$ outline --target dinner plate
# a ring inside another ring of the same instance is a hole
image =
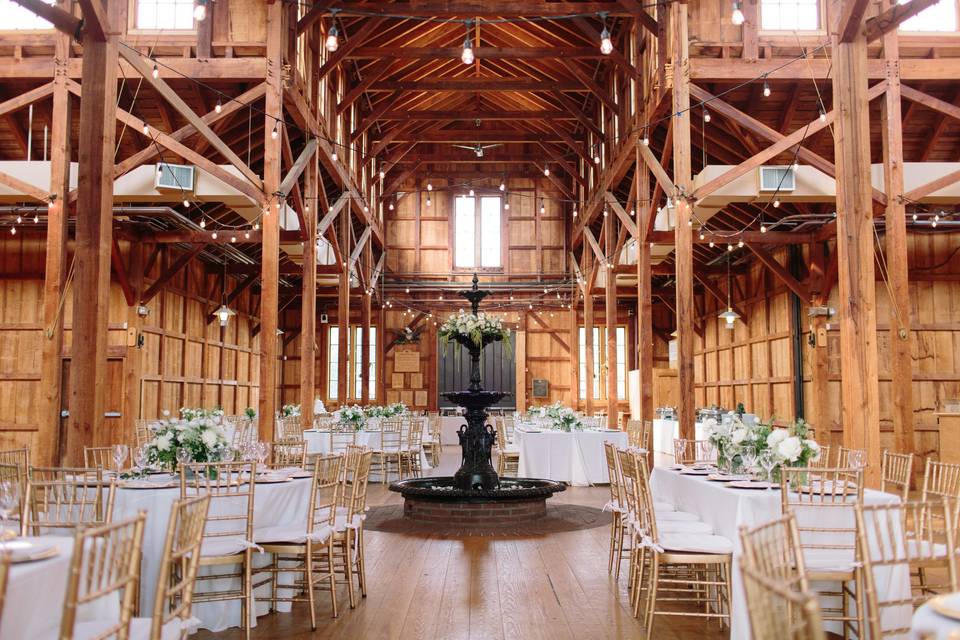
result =
[[[55,544],[45,541],[26,539],[20,538],[0,543],[0,551],[5,551],[10,553],[10,561],[13,563],[20,563],[36,561],[56,557],[59,553],[59,549]]]
[[[687,468],[680,470],[680,475],[703,476],[707,476],[712,475],[713,471],[709,469],[702,469]]]
[[[296,479],[310,478],[314,475],[312,472],[305,470],[302,470],[291,473],[290,476],[291,478]]]
[[[779,485],[766,482],[740,481],[733,481],[726,485],[729,487],[740,489],[764,490],[771,489],[779,489]]]
[[[960,593],[938,595],[930,600],[930,605],[933,610],[942,615],[955,620],[960,620]]]
[[[139,490],[144,489],[160,489],[173,488],[179,486],[179,483],[173,481],[161,482],[156,482],[144,480],[127,480],[118,484],[119,488],[124,489],[135,489]]]
[[[707,476],[708,480],[719,482],[734,482],[741,480],[736,476],[731,476],[720,474],[713,473]]]
[[[255,484],[269,484],[289,482],[292,478],[285,476],[258,476],[255,480]]]

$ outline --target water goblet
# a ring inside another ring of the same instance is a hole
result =
[[[772,471],[780,463],[776,455],[771,451],[764,451],[759,458],[759,462],[765,472],[766,481],[768,482],[767,490],[771,490],[773,487],[773,480]]]
[[[143,446],[138,446],[134,451],[134,455],[133,460],[135,465],[138,470],[142,470],[146,467],[149,457],[147,448]]]
[[[192,462],[192,456],[189,450],[184,447],[180,447],[182,448],[178,448],[175,455],[178,466],[182,466],[191,462]]]
[[[866,468],[866,451],[859,449],[854,449],[849,451],[848,458],[850,466],[858,470]]]
[[[20,486],[19,482],[9,480],[0,481],[0,529],[4,538],[9,537],[11,532],[15,538],[19,527],[14,525],[13,531],[9,532],[6,524],[12,512],[16,510],[19,504],[20,498]]]
[[[112,455],[115,468],[118,474],[122,473],[123,466],[129,454],[129,447],[125,444],[114,444],[112,450]]]
[[[747,449],[741,452],[741,458],[744,474],[748,477],[753,473],[757,463],[757,455],[755,451]]]

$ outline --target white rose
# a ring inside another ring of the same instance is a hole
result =
[[[788,435],[787,431],[783,429],[775,429],[768,435],[767,440],[767,444],[769,448],[774,448],[785,439]]]
[[[168,451],[171,447],[171,443],[172,437],[170,433],[159,436],[155,441],[157,449],[160,451]]]
[[[821,450],[819,445],[816,441],[811,439],[806,439],[808,440],[804,440],[804,444],[812,451],[812,455],[810,461],[814,462],[819,460],[821,454]]]
[[[798,459],[802,451],[803,446],[801,440],[794,435],[783,440],[779,444],[777,448],[777,452],[780,457],[787,461],[794,462]]]
[[[208,447],[213,447],[217,442],[217,434],[212,430],[207,430],[202,433],[201,438],[204,444]]]
[[[732,440],[734,444],[739,444],[747,439],[748,433],[745,428],[736,428],[732,433]]]

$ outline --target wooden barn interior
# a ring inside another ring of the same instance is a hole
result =
[[[260,440],[277,440],[282,408],[298,404],[303,429],[314,424],[315,412],[402,402],[413,412],[444,413],[460,365],[438,333],[447,317],[470,307],[457,293],[478,280],[490,293],[480,309],[504,322],[512,344],[483,368],[505,394],[503,413],[559,403],[616,429],[673,415],[680,438],[696,439],[699,409],[736,407],[782,426],[803,418],[821,445],[865,451],[864,485],[880,488],[886,452],[913,454],[912,488],[924,486],[925,459],[960,464],[960,9],[954,0],[658,0],[0,0],[0,450],[27,449],[36,467],[85,467],[85,448],[135,442],[136,425],[188,407],[217,407],[230,417],[254,412]],[[366,532],[367,596],[353,609],[340,588],[338,617],[318,595],[316,633],[328,638],[628,638],[652,632],[633,609],[625,565],[619,580],[604,572],[609,532],[604,528],[507,539]],[[304,605],[262,616],[249,634],[261,638],[314,637]],[[656,623],[655,637],[739,637],[729,626],[691,616]],[[569,487],[556,502],[601,508],[610,496],[606,486]],[[386,485],[371,481],[368,505],[402,504]],[[201,631],[198,638],[243,638],[242,625]],[[451,446],[441,464],[452,473],[460,457]]]

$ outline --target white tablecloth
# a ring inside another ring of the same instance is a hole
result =
[[[576,486],[609,483],[603,442],[610,442],[619,447],[628,447],[628,433],[620,431],[549,431],[533,432],[519,427],[515,430],[514,440],[520,454],[518,476],[562,481]]]
[[[459,446],[459,437],[458,432],[461,426],[466,424],[465,416],[440,416],[441,438],[442,445],[450,445]],[[490,424],[493,423],[491,418]]]
[[[777,518],[781,515],[780,490],[754,490],[729,488],[724,483],[712,482],[701,476],[689,476],[664,468],[655,468],[651,476],[651,488],[655,499],[671,503],[679,510],[692,513],[713,527],[715,533],[731,540],[734,545],[734,559],[731,628],[731,640],[750,638],[750,627],[739,567],[741,549],[739,531],[740,526],[754,527]],[[876,571],[877,586],[884,598],[898,594],[903,598],[909,595],[909,572],[895,567],[892,571]],[[895,625],[905,629],[909,624],[909,610],[898,610],[884,612],[884,628],[891,628]],[[900,501],[897,496],[866,488],[863,501],[867,504],[886,504]],[[849,511],[849,522],[829,522],[830,518],[820,518],[817,526],[853,527],[853,507]],[[889,620],[888,615],[901,616],[906,619]],[[834,517],[839,509],[830,508],[830,515]],[[809,522],[800,522],[801,526],[810,526]],[[825,585],[834,590],[836,585]],[[827,625],[828,630],[839,631]]]
[[[324,430],[305,430],[303,434],[308,454],[323,454],[330,453],[330,431]],[[355,433],[355,444],[368,447],[372,449],[380,449],[382,440],[382,431],[362,430]],[[428,457],[421,452],[421,467],[424,471],[431,468]],[[426,428],[426,418],[416,418],[415,420],[420,422],[422,428]],[[372,419],[367,423],[373,425],[378,424],[378,419]],[[427,433],[423,432],[425,438]]]
[[[927,603],[918,608],[912,618],[911,633],[913,640],[957,640],[960,636],[960,621],[942,615],[936,611]]]
[[[652,423],[652,444],[654,452],[654,466],[668,466],[674,464],[674,439],[680,437],[679,430],[679,423],[675,420],[668,420],[654,419]],[[695,438],[699,440],[706,439],[703,424],[698,422],[695,426]]]
[[[11,565],[0,627],[0,640],[22,640],[36,638],[58,638],[69,568],[73,549],[73,537],[42,537],[43,542],[52,543],[58,547],[60,554],[50,559],[33,562],[19,563]],[[77,622],[96,619],[119,619],[119,601],[114,593],[111,597],[94,601],[78,610]]]
[[[148,514],[145,531],[141,569],[140,609],[143,616],[152,611],[159,569],[171,506],[180,497],[179,488],[160,489],[118,489],[114,512],[115,521],[135,515],[138,510],[146,510]],[[255,488],[254,509],[254,527],[303,525],[306,521],[311,483],[310,479],[295,479],[288,482],[273,484],[257,484]],[[201,603],[193,605],[193,615],[201,620],[200,627],[214,632],[241,625],[240,599],[219,602]],[[199,581],[197,589],[224,588],[222,580],[212,581]],[[257,616],[267,614],[269,604],[263,600],[255,608]],[[217,515],[222,500],[216,498],[211,504],[209,516]],[[255,554],[255,565],[264,566],[269,560],[267,555]],[[290,603],[277,603],[278,611],[290,611]],[[262,596],[269,595],[269,584],[254,593]],[[226,573],[224,567],[217,567],[215,573]],[[283,578],[283,582],[290,582],[289,578]],[[235,580],[237,589],[240,581]]]

